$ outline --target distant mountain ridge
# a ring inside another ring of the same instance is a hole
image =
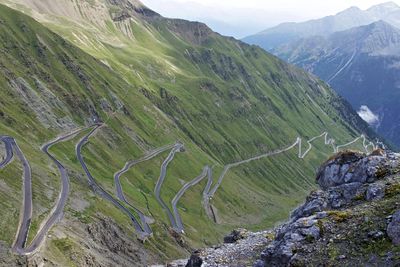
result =
[[[400,142],[398,135],[400,128],[400,109],[398,103],[400,96],[400,29],[396,28],[388,23],[381,20],[371,24],[354,28],[344,31],[334,33],[328,36],[315,36],[301,39],[271,50],[276,55],[315,74],[330,84],[335,90],[349,101],[356,110],[366,105],[379,119],[375,121],[374,125],[380,134],[384,136],[399,146]]]
[[[248,36],[242,40],[248,43],[258,45],[266,50],[270,50],[274,48],[301,38],[318,35],[328,35],[337,32],[360,26],[367,25],[380,20],[383,20],[391,24],[396,27],[400,27],[400,8],[395,2],[388,2],[382,4],[376,5],[366,10],[362,10],[357,7],[351,7],[335,15],[299,23],[295,23],[291,22],[287,23],[283,23],[275,27],[266,30],[254,35]]]

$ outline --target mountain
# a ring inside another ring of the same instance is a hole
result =
[[[302,70],[292,66],[254,46],[214,33],[205,24],[164,18],[136,1],[112,0],[68,1],[18,0],[3,2],[27,15],[0,5],[0,136],[0,208],[2,215],[0,222],[0,265],[11,266],[19,264],[74,266],[144,266],[169,259],[187,256],[193,248],[215,244],[229,229],[245,226],[255,229],[267,228],[282,220],[315,186],[312,175],[321,162],[344,144],[353,149],[365,149],[362,134],[370,141],[376,137],[367,125],[346,102],[321,81]],[[300,136],[304,144],[299,155]],[[315,141],[309,146],[305,141],[310,139]]]
[[[399,7],[396,3],[392,2],[387,2],[381,4],[375,5],[366,10],[366,13],[370,14],[370,15],[376,17],[374,18],[380,19],[387,16],[391,16],[393,14],[397,12],[399,12]]]
[[[397,204],[400,199],[400,178],[399,171],[396,167],[400,162],[400,155],[392,153],[387,154],[378,150],[369,155],[351,152],[340,153],[322,165],[318,172],[317,178],[320,189],[313,192],[309,195],[303,204],[293,211],[288,221],[269,231],[253,232],[242,229],[235,230],[224,238],[225,243],[213,248],[199,249],[188,259],[171,262],[169,266],[175,267],[183,266],[188,262],[192,266],[201,266],[200,262],[207,266],[218,266],[221,261],[227,266],[319,266],[323,265],[342,266],[397,266],[400,262],[399,258],[400,230],[400,211]],[[380,169],[382,171],[368,173],[367,169],[372,170]]]
[[[368,117],[372,118],[371,124],[375,127],[380,134],[399,146],[400,140],[397,133],[400,129],[400,123],[399,110],[397,102],[400,96],[399,92],[400,36],[400,30],[383,21],[379,21],[368,25],[355,28],[327,36],[318,36],[307,38],[276,48],[273,52],[280,57],[313,73],[327,82],[341,95],[351,103],[356,110],[361,110],[367,106],[367,122]]]
[[[400,27],[400,7],[396,4],[392,2],[388,2],[374,6],[366,10],[362,10],[356,7],[349,8],[335,15],[299,23],[284,23],[243,39],[245,42],[258,45],[268,51],[277,47],[302,38],[319,35],[325,36],[337,32],[360,26],[367,25],[380,20],[383,20],[390,23],[396,27]]]

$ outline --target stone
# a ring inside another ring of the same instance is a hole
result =
[[[394,245],[400,245],[400,210],[396,212],[395,212],[390,223],[389,224],[387,228],[387,233],[389,237]]]
[[[303,229],[299,229],[299,231],[302,235],[306,237],[306,239],[310,238],[311,237],[315,240],[319,239],[320,237],[320,231],[319,227],[315,226],[311,226],[313,227]]]
[[[304,217],[310,216],[315,213],[323,211],[327,206],[326,193],[323,191],[319,190],[311,193],[307,198],[306,202],[293,211],[291,215],[291,218],[295,220],[299,218]]]
[[[236,229],[238,230],[233,230],[230,234],[224,237],[224,243],[236,243],[238,240],[246,238],[248,234],[248,231],[244,229]]]
[[[364,190],[362,184],[358,182],[353,182],[355,183],[350,183],[341,185],[334,187],[328,189],[328,206],[336,209],[341,207],[350,202],[358,195],[363,194],[362,190]]]
[[[254,264],[253,267],[266,267],[266,266],[265,262],[261,260],[257,260]]]
[[[293,226],[296,228],[308,228],[316,224],[317,223],[317,219],[316,221],[315,216],[311,216],[309,217],[301,218],[295,222]]]
[[[303,237],[307,235],[302,234],[304,235],[301,235],[297,233],[290,233],[292,234],[288,235],[288,239],[289,237],[292,241],[297,242],[302,241],[306,238]]]
[[[373,239],[376,240],[382,239],[385,235],[382,231],[372,231],[368,233],[368,237]]]
[[[201,267],[203,263],[203,261],[200,257],[198,253],[193,253],[195,254],[192,254],[185,267]]]
[[[366,193],[366,200],[369,201],[376,200],[382,200],[385,194],[384,186],[379,184],[372,184],[368,186]]]
[[[327,217],[328,217],[328,213],[325,211],[321,211],[323,212],[319,212],[315,215],[316,217],[316,219],[323,219]]]
[[[261,257],[264,262],[268,263],[269,266],[287,266],[294,254],[293,253],[294,245],[296,245],[292,242],[278,242],[274,241],[272,245],[268,246],[267,249],[262,252]]]

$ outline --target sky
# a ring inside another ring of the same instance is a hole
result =
[[[225,35],[241,38],[256,33],[283,22],[298,22],[322,17],[335,14],[343,10],[352,6],[356,6],[362,9],[366,9],[373,5],[383,3],[388,1],[376,0],[142,0],[142,2],[152,9],[164,16],[169,17],[186,19],[204,22],[209,25],[212,29]],[[400,5],[400,0],[393,0],[396,4]]]

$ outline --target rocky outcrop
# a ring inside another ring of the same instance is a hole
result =
[[[255,262],[254,266],[298,266],[327,264],[349,266],[366,264],[392,266],[400,263],[398,259],[400,255],[392,246],[400,245],[400,211],[395,212],[400,198],[400,180],[396,177],[400,162],[400,155],[392,153],[379,153],[375,152],[368,155],[348,151],[339,153],[322,165],[317,174],[317,181],[322,190],[312,192],[304,203],[292,213],[290,221],[275,230],[275,239],[261,254],[261,259]]]
[[[370,183],[376,181],[380,176],[379,171],[383,168],[389,167],[391,163],[390,158],[383,155],[375,155],[375,153],[368,156],[357,152],[345,151],[336,155],[321,166],[317,175],[317,181],[322,190],[326,190],[333,187],[348,184],[357,184]]]
[[[306,217],[318,212],[328,209],[335,209],[343,207],[352,202],[358,198],[365,199],[369,201],[382,199],[384,195],[384,186],[379,180],[386,176],[398,171],[398,155],[393,153],[381,155],[374,153],[368,156],[364,154],[356,152],[346,151],[336,155],[323,164],[318,171],[317,176],[317,182],[322,190],[312,192],[307,198],[306,202],[297,209],[293,211],[291,218],[296,219],[302,217]]]

